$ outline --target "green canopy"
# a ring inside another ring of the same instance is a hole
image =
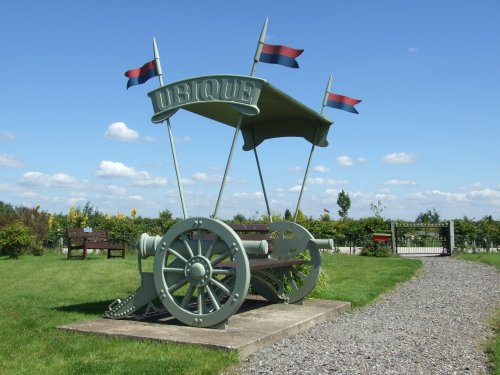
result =
[[[179,81],[159,88],[149,93],[155,113],[152,118],[153,123],[159,123],[170,117],[180,108],[234,127],[241,121],[241,129],[244,140],[244,151],[251,150],[267,139],[281,137],[302,137],[311,143],[321,147],[328,146],[327,136],[330,126],[333,122],[321,114],[311,109],[264,80],[259,78],[246,76],[224,75],[211,75]]]

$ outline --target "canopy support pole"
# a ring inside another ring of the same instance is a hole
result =
[[[171,128],[170,120],[168,117],[167,122],[167,127],[170,143],[173,158],[176,175],[177,183],[180,196],[181,203],[183,214],[184,219],[187,219],[187,213],[184,201],[184,197],[183,192],[178,165],[175,149],[174,143],[174,139]]]
[[[184,219],[188,218],[187,213],[185,206],[183,193],[179,170],[177,160],[175,149],[174,140],[171,128],[170,120],[171,119],[167,118],[167,128],[169,136],[170,144],[173,157],[174,165],[180,197]],[[157,46],[156,39],[153,37],[154,56],[156,68],[156,72],[159,79],[160,87],[164,86],[160,61],[160,58]]]
[[[261,183],[262,189],[264,196],[266,207],[268,214],[270,223],[272,223],[273,222],[269,204],[266,191],[262,173],[258,156],[257,151],[257,146],[255,145],[255,141],[253,129],[252,127],[252,138],[254,146],[253,150],[254,152],[255,157],[258,170]]]
[[[242,122],[243,117],[244,116],[240,115],[235,131],[230,151],[227,162],[219,193],[215,209],[213,214],[212,217],[215,218],[217,217],[218,210],[220,202],[224,189],[229,169],[232,159],[233,153]]]
[[[319,127],[317,127],[313,144],[312,145],[307,165],[303,181],[296,208],[294,216],[294,222],[298,221],[297,220],[298,214],[303,193],[306,183],[313,154],[314,153],[316,140],[318,135]]]

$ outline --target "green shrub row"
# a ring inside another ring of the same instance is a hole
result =
[[[19,254],[23,252],[31,252],[40,256],[45,248],[59,248],[65,245],[65,228],[88,227],[107,230],[112,239],[125,241],[130,249],[134,249],[141,234],[162,235],[180,219],[174,217],[168,209],[160,212],[158,218],[146,218],[137,216],[134,208],[130,215],[120,214],[112,216],[101,212],[88,202],[84,207],[72,207],[67,214],[51,214],[38,208],[15,207],[0,201],[0,251],[0,255]],[[355,220],[348,218],[341,220],[332,220],[328,214],[322,215],[318,220],[299,212],[297,222],[308,229],[315,238],[332,238],[337,247],[364,247],[364,252],[373,256],[373,252],[384,255],[385,249],[374,245],[371,240],[372,233],[390,233],[391,220],[383,218],[379,215]],[[492,216],[487,216],[477,222],[466,217],[454,220],[455,224],[456,243],[458,250],[500,247],[500,221],[493,220]],[[264,223],[269,221],[267,216],[247,218],[240,213],[227,222],[246,223]],[[439,221],[439,213],[429,210],[416,218],[417,223],[428,220]],[[290,211],[286,209],[284,217],[273,215],[273,221],[291,219]],[[16,245],[20,250],[10,248],[9,242]],[[26,230],[31,241],[26,243]],[[13,231],[13,226],[18,229]]]

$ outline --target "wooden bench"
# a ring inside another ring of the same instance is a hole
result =
[[[271,234],[268,225],[264,224],[228,224],[238,235],[242,240],[259,241],[265,240],[268,241],[271,239]],[[281,259],[259,258],[253,258],[249,257],[249,266],[251,271],[273,268],[294,266],[305,263],[305,259]],[[235,266],[232,261],[224,265],[229,268],[234,268]],[[270,241],[268,252],[272,253],[272,246]]]
[[[111,258],[118,257],[125,258],[125,241],[111,241],[106,230],[97,230],[90,228],[67,228],[66,233],[68,249],[68,259],[76,258],[77,259],[86,259],[88,250],[93,249],[108,250],[107,258]],[[77,250],[83,250],[82,254],[75,255],[71,253]],[[112,252],[117,252],[120,254],[116,255]]]

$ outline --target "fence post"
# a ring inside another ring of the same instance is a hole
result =
[[[396,244],[396,236],[395,227],[395,223],[391,221],[391,245],[393,254],[395,254],[397,253]]]
[[[449,251],[450,255],[454,253],[455,251],[455,236],[454,221],[452,220],[450,221],[449,222],[449,247],[450,247]]]

